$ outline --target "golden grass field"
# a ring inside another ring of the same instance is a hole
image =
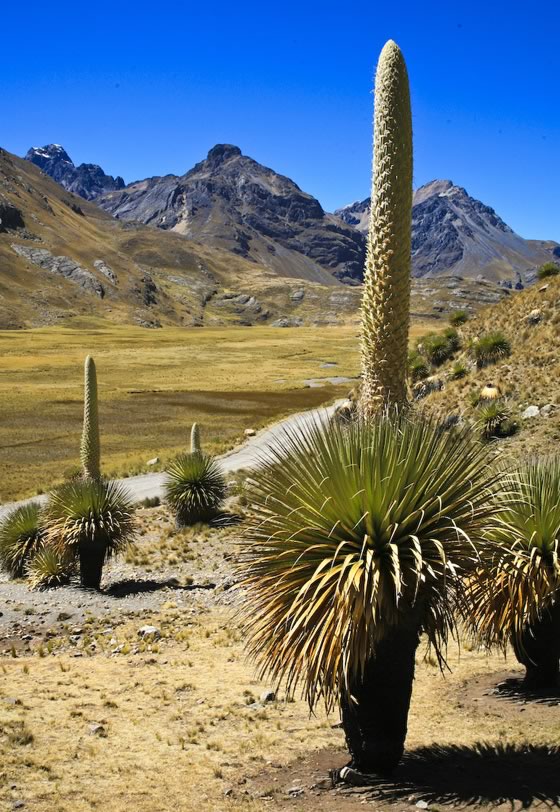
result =
[[[0,694],[0,797],[7,810],[19,798],[34,812],[84,812],[97,809],[120,812],[132,807],[139,812],[218,812],[222,810],[262,812],[269,808],[309,809],[321,802],[304,782],[307,803],[291,799],[286,792],[292,785],[291,769],[299,769],[301,759],[325,747],[333,751],[325,757],[326,764],[342,764],[343,733],[333,727],[339,717],[311,716],[302,701],[285,702],[283,697],[263,707],[251,708],[267,686],[258,681],[244,657],[241,639],[228,610],[216,609],[190,615],[169,604],[158,614],[142,617],[141,623],[152,622],[162,629],[163,640],[140,653],[109,656],[100,652],[77,658],[67,652],[2,658]],[[468,749],[479,742],[560,746],[560,707],[521,705],[487,694],[505,673],[520,671],[500,656],[465,650],[460,658],[454,646],[448,658],[452,671],[443,678],[434,663],[419,654],[407,745],[409,750],[432,745],[461,745]],[[139,622],[116,620],[118,640],[135,642]],[[364,808],[351,800],[313,808],[344,809]],[[472,776],[472,792],[477,792],[476,776]]]
[[[260,427],[295,412],[325,404],[348,393],[351,384],[306,388],[305,379],[357,376],[359,365],[357,328],[166,328],[159,330],[112,326],[94,322],[82,329],[50,328],[0,332],[0,503],[48,489],[79,465],[83,388],[83,362],[88,353],[95,358],[98,375],[103,469],[110,476],[146,471],[145,462],[158,455],[162,463],[187,446],[192,421],[201,424],[204,445],[210,452],[222,452],[242,441],[244,429]],[[412,331],[417,335],[424,328],[418,323]],[[324,362],[334,362],[336,366],[323,368]]]
[[[356,376],[358,365],[356,331],[346,327],[332,330],[263,328],[191,329],[170,328],[159,330],[105,326],[88,329],[47,328],[25,331],[0,332],[0,502],[46,490],[78,464],[83,402],[83,362],[88,353],[95,358],[98,374],[103,468],[110,475],[144,471],[146,461],[158,455],[163,462],[187,446],[192,421],[200,423],[206,449],[219,453],[241,441],[244,428],[256,428],[290,413],[317,406],[345,393],[350,387],[305,388],[304,379],[337,375]],[[321,362],[335,361],[336,367],[321,369]]]

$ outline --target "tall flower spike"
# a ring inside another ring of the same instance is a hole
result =
[[[84,416],[80,452],[83,475],[85,479],[99,479],[101,475],[100,470],[100,448],[96,367],[93,358],[87,356],[85,363],[84,394]]]
[[[403,406],[407,401],[406,380],[410,300],[412,189],[412,126],[408,75],[403,55],[395,42],[389,40],[382,50],[377,67],[375,84],[374,151],[371,208],[361,316],[362,391],[360,401],[360,414],[367,419],[390,405]]]
[[[200,430],[198,425],[195,421],[192,426],[191,433],[191,453],[200,453],[201,451]]]

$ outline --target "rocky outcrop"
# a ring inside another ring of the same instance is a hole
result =
[[[125,186],[123,178],[119,176],[115,178],[107,174],[96,164],[82,164],[75,166],[69,155],[60,144],[51,144],[43,147],[33,147],[27,152],[25,159],[31,161],[70,192],[88,200],[92,200],[109,191],[121,189]]]
[[[464,188],[455,185],[449,180],[437,180],[420,187],[415,193],[413,203],[412,240],[413,276],[418,277],[443,275],[476,276],[520,286],[534,280],[536,267],[546,260],[547,252],[535,241],[527,241],[515,233],[496,213],[492,208],[471,197]],[[370,198],[335,211],[340,218],[367,235]]]
[[[12,249],[19,255],[23,257],[33,264],[54,274],[60,275],[78,285],[85,290],[102,298],[104,294],[104,289],[102,285],[93,274],[85,269],[69,257],[63,256],[55,256],[46,249],[40,249],[18,244],[12,244]]]
[[[2,195],[0,195],[0,232],[5,232],[9,230],[16,230],[25,228],[25,224],[22,211],[18,208]]]
[[[171,175],[146,179],[100,197],[98,204],[119,219],[132,220],[174,231],[213,246],[223,248],[267,267],[284,276],[292,276],[332,284],[331,274],[343,281],[358,281],[361,277],[364,259],[364,236],[337,217],[327,214],[316,199],[303,191],[290,179],[274,172],[241,153],[239,147],[223,144],[214,146],[209,152],[207,158],[181,177]]]

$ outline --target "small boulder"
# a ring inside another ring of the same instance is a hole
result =
[[[542,312],[539,308],[534,308],[526,317],[526,322],[530,325],[535,325],[539,323],[542,319]]]
[[[547,404],[541,408],[540,411],[540,415],[544,417],[548,417],[554,409],[554,405],[552,404]]]
[[[244,434],[245,437],[252,437],[256,435],[257,431],[251,428],[247,428],[249,429],[245,429]]]
[[[521,417],[523,420],[535,418],[540,415],[540,410],[538,406],[534,405],[530,405],[525,409],[521,415]]]
[[[90,735],[94,735],[103,738],[107,738],[107,733],[105,728],[103,724],[98,723],[94,723],[89,726],[89,731]]]
[[[263,703],[267,703],[274,702],[276,699],[276,694],[273,690],[269,690],[263,692],[260,697],[260,701]]]
[[[151,466],[157,465],[160,461],[159,457],[154,457],[146,462],[146,465]]]
[[[159,629],[152,625],[143,625],[138,631],[138,636],[145,639],[145,638],[158,639],[161,637],[161,633]]]

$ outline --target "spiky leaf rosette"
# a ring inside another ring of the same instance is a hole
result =
[[[76,567],[76,557],[70,553],[62,553],[53,547],[43,546],[35,553],[26,566],[26,571],[31,589],[46,589],[61,586],[68,583]]]
[[[488,500],[496,484],[487,448],[465,431],[441,432],[441,427],[427,419],[381,414],[371,421],[360,421],[344,427],[334,423],[302,427],[284,433],[270,450],[271,459],[254,474],[256,482],[251,495],[252,519],[243,539],[240,565],[241,587],[246,591],[242,613],[250,654],[260,663],[262,675],[284,682],[289,693],[299,684],[312,708],[322,696],[330,709],[341,691],[363,675],[364,666],[389,631],[420,616],[425,631],[441,657],[453,623],[453,605],[461,590],[461,577],[477,566],[484,528],[493,513]]]
[[[100,479],[100,447],[97,382],[96,369],[93,358],[89,356],[85,360],[84,381],[84,416],[80,452],[80,456],[84,477],[94,479]]]
[[[88,479],[64,484],[50,495],[49,501],[44,513],[44,519],[47,532],[47,544],[62,552],[86,546],[104,549],[106,559],[122,551],[133,540],[136,528],[133,500],[127,490],[120,483]]]
[[[195,421],[192,426],[191,433],[191,453],[201,453],[201,445],[200,430],[198,425]]]
[[[26,563],[42,543],[44,535],[40,514],[40,507],[36,502],[15,508],[2,522],[0,526],[0,566],[13,578],[22,577],[25,573]]]
[[[226,489],[224,477],[219,465],[214,458],[199,452],[191,454],[182,454],[173,461],[166,470],[167,478],[165,486],[166,500],[175,513],[178,525],[189,525],[201,521],[206,521],[213,517],[221,506],[225,497]]]
[[[500,498],[498,519],[488,536],[493,545],[493,555],[484,568],[478,571],[468,590],[469,604],[469,620],[479,635],[489,644],[506,643],[513,637],[521,641],[523,629],[543,616],[549,607],[560,599],[560,565],[558,556],[560,544],[560,457],[530,460],[517,470],[506,475],[504,483],[504,491]]]
[[[380,54],[375,80],[374,155],[370,219],[361,314],[362,390],[360,404],[361,413],[365,418],[380,411],[388,404],[405,404],[407,395],[406,384],[410,298],[412,192],[412,127],[408,77],[404,58],[397,44],[389,40]]]

